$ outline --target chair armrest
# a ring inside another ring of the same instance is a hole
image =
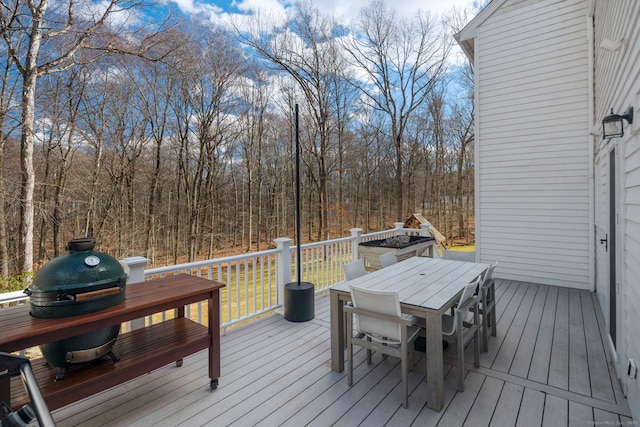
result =
[[[477,306],[478,302],[478,300],[477,296],[474,296],[470,298],[463,304],[459,304],[457,308],[460,312],[464,312],[468,311],[473,307]]]
[[[494,285],[494,278],[490,278],[489,280],[485,280],[482,284],[481,288],[486,289],[487,289]]]
[[[364,315],[368,317],[384,320],[392,321],[396,322],[405,326],[411,326],[419,323],[419,318],[403,313],[401,317],[374,312],[366,310],[359,308],[353,307],[352,303],[347,303],[343,309],[345,313]]]

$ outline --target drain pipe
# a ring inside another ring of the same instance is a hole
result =
[[[590,0],[586,20],[588,47],[588,64],[589,128],[589,174],[588,178],[590,211],[589,214],[589,242],[590,247],[589,256],[589,291],[594,293],[595,287],[596,260],[595,255],[596,248],[595,215],[595,154],[600,134],[595,128],[595,80],[594,71],[595,63],[594,30],[595,0]]]

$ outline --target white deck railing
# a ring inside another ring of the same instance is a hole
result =
[[[144,269],[148,260],[143,257],[134,257],[121,260],[128,275],[128,283],[134,283],[179,274],[195,275],[226,284],[221,291],[220,305],[221,327],[223,331],[232,326],[281,308],[283,304],[284,285],[296,279],[294,276],[297,248],[291,245],[292,240],[288,238],[275,239],[276,249],[208,260],[150,269]],[[301,245],[301,281],[314,283],[316,293],[326,292],[330,286],[344,280],[342,264],[358,258],[358,244],[367,241],[391,237],[402,234],[413,235],[429,235],[429,224],[423,224],[421,229],[404,229],[402,223],[395,223],[395,228],[379,232],[364,234],[362,229],[353,228],[349,237]],[[175,314],[171,311],[134,321],[124,325],[123,331],[170,318]],[[188,306],[184,315],[206,325],[206,308],[203,303]],[[25,303],[28,297],[19,291],[0,294],[0,307],[10,304]]]

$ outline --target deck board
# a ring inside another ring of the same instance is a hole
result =
[[[537,291],[538,287],[534,285],[527,286],[521,285],[524,292],[522,299],[518,301],[516,300],[512,301],[511,308],[514,312],[513,319],[505,337],[501,347],[491,368],[497,370],[504,372],[509,372],[511,368],[513,360],[521,342],[526,322],[529,316]]]
[[[474,372],[469,372],[465,377],[465,393],[457,393],[452,401],[447,407],[438,425],[444,427],[458,427],[464,424],[474,403],[476,397],[481,389],[485,376]]]
[[[586,337],[586,342],[588,358],[588,368],[591,385],[591,394],[593,397],[611,402],[615,402],[615,397],[611,382],[606,356],[600,334],[588,334]],[[593,300],[589,294],[581,293],[582,310],[585,330],[598,330],[597,317],[595,313],[596,308],[593,303]]]
[[[374,354],[372,365],[367,365],[365,351],[356,351],[354,358],[354,387],[347,387],[346,372],[337,373],[330,370],[329,296],[316,297],[316,317],[310,322],[288,322],[276,314],[230,329],[221,338],[222,355],[220,385],[216,391],[208,388],[206,350],[187,357],[179,368],[173,364],[53,412],[58,426],[188,426],[201,425],[224,426],[328,426],[481,426],[617,424],[632,421],[609,354],[599,306],[594,296],[588,292],[527,283],[498,280],[496,284],[497,306],[497,337],[489,336],[489,353],[481,353],[481,367],[474,368],[468,347],[465,362],[465,392],[458,392],[454,346],[445,353],[444,410],[438,413],[425,407],[426,392],[424,354],[417,352],[415,369],[409,373],[409,408],[402,408],[400,370],[398,360]]]
[[[555,387],[567,390],[569,387],[569,377],[567,374],[569,370],[569,290],[565,288],[559,288],[558,295],[554,327],[553,340],[551,351],[551,356],[548,379],[548,384]]]
[[[547,287],[543,286],[538,286],[533,304],[522,333],[521,339],[518,346],[509,371],[510,374],[526,378],[529,371],[539,330],[545,301],[547,293]]]
[[[583,320],[583,315],[581,302],[580,291],[572,288],[569,292],[569,358],[569,389],[573,392],[591,396],[591,387],[589,373],[585,332]]]
[[[505,300],[506,304],[496,303],[496,313],[498,321],[496,337],[492,337],[494,342],[489,345],[488,352],[481,354],[481,360],[485,359],[488,367],[508,373],[509,366],[505,366],[507,358],[499,357],[505,345],[505,351],[510,352],[513,344],[505,341],[509,335],[514,318],[515,318],[521,302],[526,292],[526,286],[518,282],[513,282],[507,289],[503,297],[498,300]],[[516,337],[512,333],[510,337]],[[508,360],[509,365],[511,360]]]
[[[524,391],[524,387],[517,384],[509,383],[505,382],[493,415],[490,425],[491,427],[514,426],[516,425],[518,415]]]
[[[554,287],[546,287],[547,291],[540,323],[528,376],[529,379],[542,383],[546,383],[548,378],[549,369],[552,350],[553,336],[557,302],[558,292],[558,288]]]
[[[470,411],[473,417],[468,417],[464,424],[464,427],[484,427],[489,426],[499,399],[504,383],[503,381],[490,377],[486,377],[482,386],[478,394],[473,406]]]
[[[518,427],[525,427],[542,425],[543,421],[543,414],[545,398],[545,394],[541,392],[530,389],[525,389],[523,396],[522,401],[518,415],[518,419],[516,425]]]
[[[543,416],[543,427],[551,427],[568,425],[568,400],[552,395],[547,395],[545,399],[545,404]]]
[[[594,425],[593,408],[576,402],[570,401],[569,404],[569,426],[575,426]]]

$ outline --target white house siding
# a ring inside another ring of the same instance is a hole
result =
[[[496,276],[509,279],[586,289],[590,288],[591,274],[590,252],[592,248],[590,168],[588,42],[586,2],[573,0],[547,0],[543,1],[506,1],[487,19],[477,26],[475,35],[476,133],[476,200],[477,250],[482,261],[499,260]]]
[[[635,420],[640,420],[640,379],[629,378],[626,374],[628,360],[633,359],[640,363],[640,334],[637,327],[640,308],[640,122],[640,31],[640,2],[636,0],[596,0],[595,5],[595,112],[598,120],[608,114],[611,108],[618,113],[623,113],[630,105],[635,108],[634,123],[630,125],[625,124],[625,136],[605,142],[600,140],[597,149],[597,158],[602,161],[596,165],[596,175],[606,175],[604,158],[614,145],[618,147],[618,215],[619,242],[618,247],[618,275],[616,280],[620,287],[618,299],[618,370]],[[607,229],[605,208],[608,198],[608,188],[603,181],[602,191],[596,192],[596,229]],[[596,285],[601,305],[608,304],[607,282],[602,283],[599,273]],[[613,51],[598,48],[605,38],[613,41],[624,40],[623,48]],[[608,255],[599,249],[596,256],[598,270],[608,270]]]

